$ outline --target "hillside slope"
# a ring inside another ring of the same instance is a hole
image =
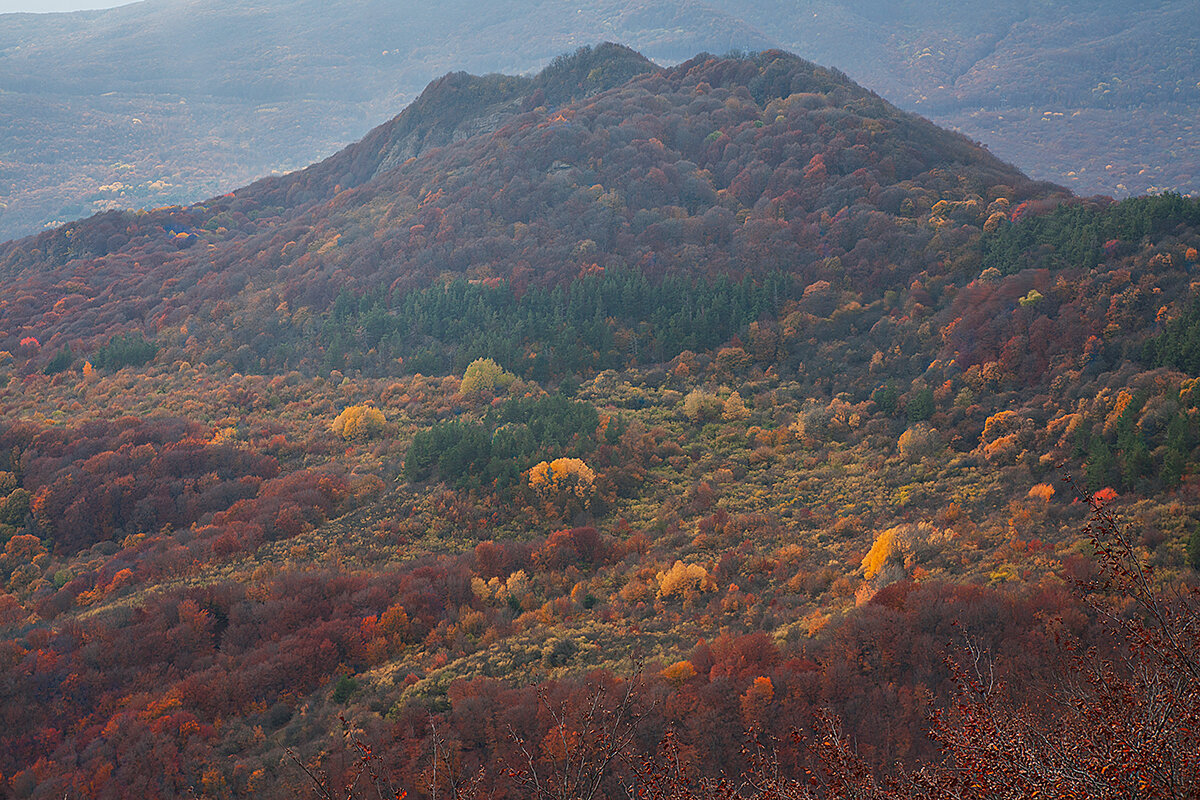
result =
[[[881,289],[927,267],[924,251],[933,233],[915,221],[940,201],[974,203],[972,214],[983,214],[994,189],[1011,195],[1014,203],[1048,190],[969,142],[895,108],[840,75],[772,50],[755,60],[728,61],[700,58],[593,95],[605,84],[649,67],[625,48],[608,46],[560,60],[533,80],[453,75],[435,82],[411,108],[345,151],[307,169],[189,207],[147,212],[113,212],[0,247],[0,271],[9,286],[0,308],[8,324],[0,345],[13,352],[30,335],[43,343],[42,359],[67,344],[83,353],[118,330],[188,326],[194,346],[214,349],[208,360],[249,347],[248,359],[311,370],[328,354],[307,328],[343,289],[356,293],[421,289],[442,276],[554,288],[586,269],[635,267],[652,278],[675,274],[745,276],[784,270],[806,284],[824,277]],[[278,296],[276,311],[257,308],[263,288]],[[61,299],[71,307],[69,316],[52,312]],[[446,141],[418,158],[407,154]],[[588,99],[555,105],[574,94]]]
[[[0,793],[23,798],[410,796],[529,798],[532,773],[562,787],[585,761],[598,797],[621,798],[636,780],[666,798],[681,784],[754,777],[759,752],[797,781],[829,762],[822,741],[853,740],[857,786],[876,776],[928,775],[971,796],[973,777],[929,734],[931,718],[965,736],[979,695],[953,665],[986,651],[999,687],[982,706],[1031,736],[1070,735],[1071,749],[1053,764],[1058,788],[1162,786],[1162,775],[1200,775],[1200,744],[1190,715],[1149,715],[1166,692],[1200,710],[1200,691],[1105,621],[1129,611],[1127,585],[1100,581],[1096,551],[1113,533],[1086,527],[1091,509],[1118,515],[1128,563],[1154,569],[1149,593],[1194,587],[1200,563],[1200,202],[1175,195],[1091,201],[1029,178],[964,138],[897,109],[841,74],[779,51],[657,68],[626,47],[576,50],[530,78],[452,74],[433,82],[411,108],[328,160],[188,207],[104,214],[0,247]],[[989,794],[1010,776],[983,766]],[[590,760],[615,740],[621,758]],[[1196,664],[1192,638],[1176,649]]]

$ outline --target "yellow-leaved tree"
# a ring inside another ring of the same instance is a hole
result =
[[[494,394],[499,390],[505,390],[515,381],[515,375],[506,371],[495,361],[489,358],[479,358],[468,365],[464,373],[460,390],[464,395],[471,394],[489,393]]]
[[[347,440],[365,440],[378,435],[384,431],[385,419],[383,414],[379,409],[369,405],[355,405],[346,408],[331,422],[331,427],[334,432]]]
[[[941,440],[937,431],[922,423],[917,423],[902,433],[897,442],[898,452],[903,459],[913,462],[918,462],[937,451],[941,446]]]
[[[860,602],[866,602],[879,590],[891,583],[910,577],[920,563],[934,564],[951,543],[954,536],[952,532],[923,521],[915,523],[905,523],[887,529],[879,534],[870,550],[863,559],[861,565],[865,581],[857,595]]]
[[[526,472],[529,486],[548,508],[560,513],[564,518],[585,510],[595,494],[595,472],[581,459],[564,457],[548,462],[542,461]]]
[[[865,579],[870,580],[878,575],[897,552],[896,540],[900,527],[892,527],[879,534],[870,550],[862,561],[862,567]]]
[[[548,496],[564,492],[573,494],[582,499],[591,495],[596,474],[583,460],[576,458],[559,458],[549,462],[542,461],[529,470],[528,476],[529,484],[539,495]]]
[[[1055,493],[1053,485],[1046,483],[1041,483],[1032,487],[1028,493],[1028,497],[1040,499],[1044,502],[1048,503]]]
[[[671,568],[657,574],[656,578],[659,584],[659,597],[666,598],[675,595],[680,595],[686,598],[693,597],[699,593],[716,591],[717,585],[704,567],[698,564],[685,564],[681,561],[677,560]]]
[[[713,420],[720,416],[725,405],[716,395],[698,388],[693,390],[683,399],[682,412],[691,421],[698,424]]]
[[[751,412],[745,405],[743,400],[738,392],[734,391],[724,403],[722,413],[722,419],[726,421],[738,421],[743,420],[749,417]]]

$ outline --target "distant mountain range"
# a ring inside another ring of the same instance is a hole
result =
[[[407,104],[427,82],[451,69],[520,73],[538,69],[558,54],[604,40],[624,42],[659,62],[675,62],[702,50],[718,53],[778,46],[835,67],[902,106],[962,131],[1038,178],[1056,181],[1081,193],[1130,194],[1157,189],[1200,190],[1200,147],[1193,120],[1200,94],[1195,42],[1200,40],[1200,22],[1189,0],[1128,6],[1112,2],[1004,3],[899,2],[675,0],[647,5],[595,0],[572,4],[495,2],[483,7],[458,0],[432,4],[378,0],[331,4],[305,0],[150,0],[106,11],[0,16],[0,240],[108,209],[186,203],[223,192],[265,174],[299,168],[353,140]]]

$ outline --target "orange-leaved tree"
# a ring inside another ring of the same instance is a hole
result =
[[[596,474],[582,459],[563,457],[549,462],[543,461],[531,468],[527,474],[528,484],[538,498],[544,502],[548,508],[561,514],[565,517],[573,515],[587,508],[595,493]]]
[[[378,408],[368,405],[354,405],[346,408],[337,416],[331,424],[332,431],[347,440],[365,440],[378,435],[383,432],[385,425],[385,418],[383,414]]]

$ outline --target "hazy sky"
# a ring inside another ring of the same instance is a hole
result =
[[[0,0],[0,13],[25,12],[53,12],[108,8],[127,4],[135,0]]]

